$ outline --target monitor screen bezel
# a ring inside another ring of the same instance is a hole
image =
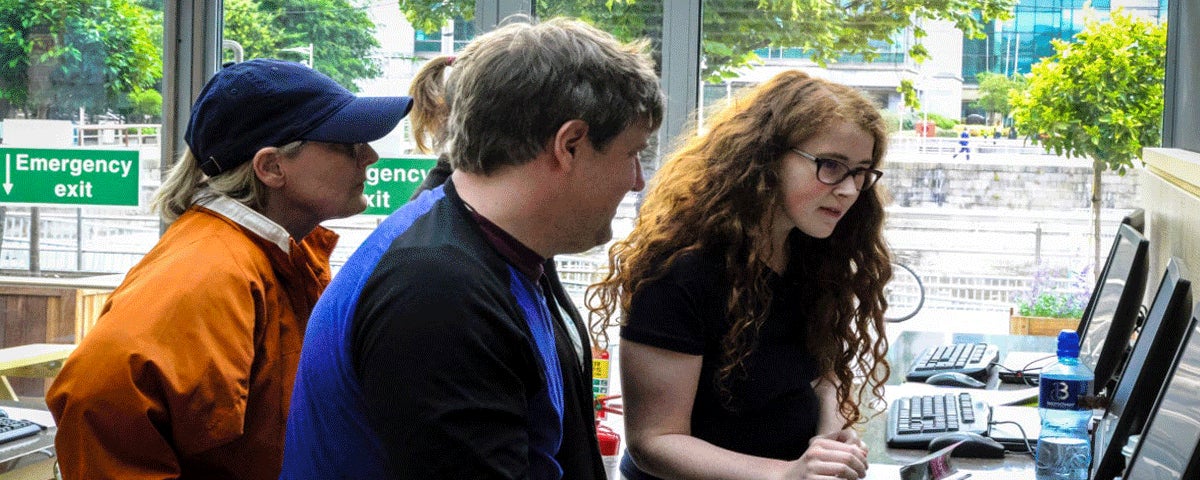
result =
[[[1193,349],[1200,349],[1200,335],[1197,331],[1200,326],[1200,304],[1197,304],[1193,311],[1180,347],[1174,357],[1171,367],[1152,407],[1141,432],[1141,438],[1134,448],[1129,465],[1124,474],[1124,478],[1133,478],[1132,474],[1138,472],[1137,468],[1142,460],[1149,435],[1159,433],[1152,430],[1156,423],[1156,419],[1163,405],[1165,397],[1173,383],[1183,357],[1188,353],[1189,347]],[[1195,478],[1200,475],[1200,440],[1193,447],[1189,458],[1179,478]],[[1200,427],[1196,427],[1197,438],[1200,439]],[[1165,436],[1175,432],[1163,432]],[[1200,365],[1193,365],[1192,368],[1200,368]]]
[[[1173,257],[1169,260],[1133,349],[1116,384],[1105,412],[1095,431],[1092,480],[1108,480],[1119,474],[1125,465],[1120,451],[1124,442],[1112,440],[1126,438],[1142,425],[1173,361],[1175,354],[1181,346],[1189,318],[1191,302],[1190,282],[1186,270],[1178,259]]]
[[[1095,375],[1093,393],[1100,393],[1114,377],[1115,372],[1137,322],[1137,317],[1145,290],[1148,265],[1147,253],[1149,241],[1129,224],[1120,224],[1101,275],[1098,279],[1077,329],[1081,346],[1089,339],[1088,335],[1094,333],[1089,331],[1096,308],[1111,274],[1113,263],[1116,259],[1123,240],[1133,245],[1134,250],[1130,265],[1129,273],[1113,314],[1109,329],[1105,336],[1099,357],[1092,367]]]
[[[1121,223],[1129,225],[1140,233],[1144,234],[1145,216],[1145,211],[1141,208],[1135,208],[1122,219]]]

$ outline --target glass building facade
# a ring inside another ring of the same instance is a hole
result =
[[[992,72],[1008,75],[1029,73],[1032,65],[1044,58],[1054,55],[1053,39],[1069,40],[1084,28],[1086,20],[1090,18],[1104,20],[1111,10],[1120,8],[1131,14],[1159,19],[1166,14],[1167,0],[1115,0],[1020,0],[1014,9],[1012,19],[994,22],[985,30],[986,37],[980,39],[964,38],[962,75],[965,84],[972,85],[977,84],[977,75],[982,72]]]

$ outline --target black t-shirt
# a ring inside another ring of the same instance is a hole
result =
[[[691,418],[692,435],[728,450],[756,456],[788,460],[799,459],[816,433],[820,404],[810,383],[818,376],[816,360],[806,346],[807,311],[814,295],[815,282],[806,282],[793,273],[780,277],[772,273],[769,282],[773,292],[770,313],[743,368],[727,380],[729,403],[713,379],[722,362],[721,341],[731,326],[726,313],[729,289],[720,255],[693,253],[678,258],[663,278],[643,285],[634,295],[626,326],[621,331],[622,339],[682,353],[703,356],[702,368]]]

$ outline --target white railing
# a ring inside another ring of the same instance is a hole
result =
[[[95,216],[77,217],[42,213],[41,267],[44,272],[62,271],[77,274],[99,274],[122,273],[134,265],[158,239],[158,220],[149,216]],[[893,247],[898,258],[913,268],[924,284],[926,292],[925,308],[967,310],[1006,311],[1013,303],[1016,295],[1029,289],[1034,272],[1014,269],[1008,275],[948,272],[940,265],[922,266],[931,258],[942,258],[954,254],[945,247],[929,246],[903,249]],[[577,256],[557,257],[557,269],[564,285],[578,305],[582,305],[586,288],[602,279],[607,270],[607,259],[603,255]],[[28,268],[28,212],[10,211],[5,216],[3,248],[0,252],[0,269],[20,270]],[[1015,252],[1008,248],[1003,251],[991,251],[965,244],[956,252],[969,258],[1016,256],[1031,270],[1036,263],[1034,250]],[[370,226],[333,226],[347,240],[365,236]],[[946,235],[925,221],[908,219],[906,228],[921,232],[921,224],[927,229],[921,234]],[[1032,238],[1025,243],[1034,244],[1032,237],[1039,235],[1038,229],[1003,226],[1005,234],[1018,234]],[[1061,288],[1071,288],[1072,278],[1051,279],[1051,283]],[[974,234],[995,235],[997,227],[989,231],[974,230]],[[341,255],[334,261],[340,265],[346,255]],[[1046,259],[1052,255],[1044,251],[1040,254]]]
[[[161,124],[90,124],[75,126],[78,146],[127,146],[156,145],[160,144]],[[890,136],[887,147],[891,153],[945,153],[952,154],[960,148],[959,138],[941,137],[919,137],[908,134]],[[1028,155],[1046,155],[1045,150],[1040,146],[1024,139],[1017,139],[981,137],[973,137],[968,141],[973,153],[987,154],[993,153]],[[401,125],[401,137],[408,138],[408,127],[406,119]]]
[[[160,145],[160,124],[92,124],[92,125],[76,125],[76,146],[128,146]]]
[[[1030,290],[1033,280],[1032,276],[1003,276],[943,273],[927,275],[917,271],[925,290],[925,299],[924,308],[948,310],[1008,311],[1017,301],[1018,296]],[[560,263],[560,277],[565,289],[578,306],[582,306],[587,287],[603,276],[607,268],[606,264],[596,263],[586,270],[575,260],[574,270],[569,274],[564,274]],[[1057,278],[1046,281],[1049,287],[1058,291],[1069,292],[1078,290],[1072,278]]]
[[[123,273],[139,261],[158,239],[159,223],[156,217],[145,215],[101,215],[42,211],[39,217],[39,267],[44,272],[68,272],[74,274],[94,274]],[[29,266],[29,250],[30,220],[28,210],[6,209],[3,216],[3,238],[0,244],[0,270],[27,270]]]
[[[899,153],[924,153],[947,154],[952,155],[961,148],[960,139],[945,137],[917,137],[906,135],[893,135],[888,140],[888,152],[890,156]],[[1044,148],[1039,145],[1020,139],[972,137],[967,141],[972,154],[1041,155],[1046,155]]]

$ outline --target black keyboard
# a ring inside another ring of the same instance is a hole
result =
[[[923,382],[929,377],[935,374],[945,372],[958,372],[966,374],[980,381],[987,382],[989,373],[989,367],[999,361],[999,354],[996,346],[983,343],[956,343],[927,348],[918,355],[906,375],[906,381]]]
[[[985,403],[974,400],[970,394],[963,392],[922,396],[902,397],[892,402],[889,408],[888,423],[886,431],[887,446],[893,448],[913,448],[926,449],[932,439],[949,432],[966,431],[987,435],[992,409]]]
[[[34,435],[41,431],[41,426],[27,420],[21,420],[5,417],[0,417],[0,443],[3,443]]]

